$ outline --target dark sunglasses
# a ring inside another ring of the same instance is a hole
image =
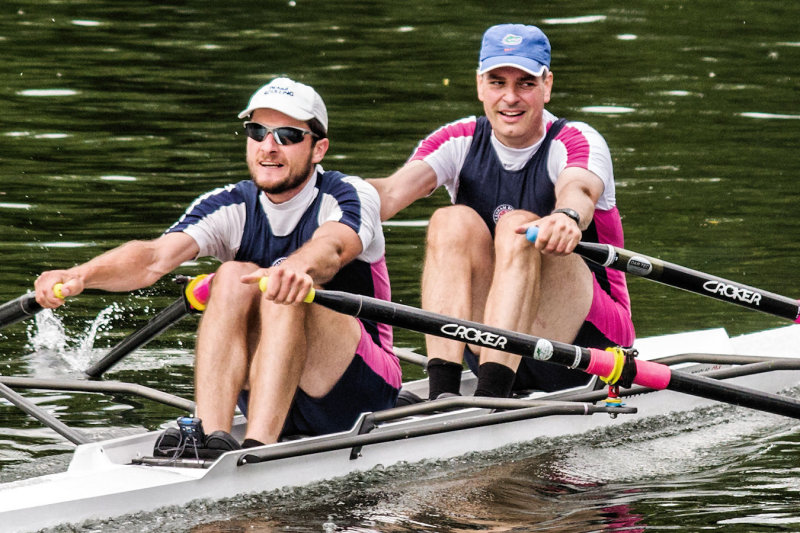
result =
[[[302,142],[304,135],[310,135],[315,136],[312,131],[290,126],[284,126],[275,128],[271,128],[256,122],[249,121],[244,123],[247,136],[258,142],[263,141],[268,134],[272,134],[276,143],[280,145],[291,145]]]

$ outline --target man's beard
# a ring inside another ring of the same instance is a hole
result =
[[[306,164],[297,172],[290,174],[284,181],[266,187],[261,185],[255,180],[253,171],[251,171],[251,177],[260,190],[268,194],[280,194],[298,187],[308,178],[314,165],[312,162],[312,154],[310,153]]]

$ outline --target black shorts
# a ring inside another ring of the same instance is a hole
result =
[[[327,394],[320,398],[311,397],[298,387],[281,433],[281,438],[294,435],[317,435],[350,430],[362,412],[373,412],[394,407],[399,390],[390,385],[365,362],[359,354],[355,354],[352,361],[339,380]],[[245,390],[240,393],[237,405],[246,417],[249,398],[249,391]]]
[[[550,392],[585,385],[590,381],[591,376],[583,371],[567,368],[556,364],[539,361],[529,358],[523,358],[517,371],[512,391],[535,390]],[[591,322],[584,322],[572,344],[584,347],[603,349],[614,346],[613,342],[608,339]],[[467,347],[464,352],[464,358],[472,372],[477,375],[478,357]]]

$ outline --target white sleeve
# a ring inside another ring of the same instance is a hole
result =
[[[380,219],[380,198],[376,189],[361,178],[354,176],[346,176],[341,180],[354,188],[358,197],[360,208],[360,221],[357,232],[362,245],[362,251],[357,258],[370,263],[380,260],[385,254],[385,242]],[[318,221],[319,225],[329,221],[341,221],[343,215],[342,210],[337,201],[333,196],[326,195],[322,200]]]
[[[233,260],[240,247],[244,229],[246,216],[246,205],[233,184],[212,191],[197,198],[186,210],[182,216],[167,232],[181,231],[192,237],[198,245],[199,249],[198,257],[212,256],[222,261]]]
[[[432,167],[437,177],[437,187],[444,185],[447,189],[454,203],[458,187],[458,178],[471,146],[477,119],[473,116],[450,123],[436,130],[419,143],[409,160],[423,160]]]
[[[548,158],[548,174],[554,184],[561,172],[568,167],[577,167],[587,169],[597,176],[604,183],[604,191],[597,203],[596,208],[608,210],[616,206],[614,177],[612,160],[608,146],[602,135],[586,123],[580,122],[568,122],[552,142]]]

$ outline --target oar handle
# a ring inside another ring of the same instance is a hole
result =
[[[65,297],[62,292],[63,284],[61,283],[55,283],[53,287],[53,293],[57,298],[61,299],[65,299]]]
[[[259,281],[259,289],[263,292],[267,291],[268,283],[268,276],[262,276]],[[303,301],[307,303],[312,303],[314,300],[316,292],[313,286],[306,295]]]

